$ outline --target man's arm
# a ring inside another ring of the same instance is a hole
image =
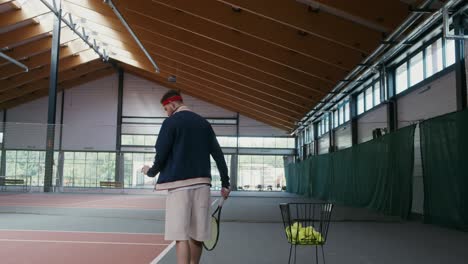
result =
[[[228,170],[224,156],[224,155],[218,142],[215,134],[213,130],[211,128],[212,139],[211,150],[211,154],[216,163],[217,166],[220,174],[222,185],[222,187],[227,188],[229,188],[230,184],[229,181]]]
[[[165,166],[168,157],[171,151],[173,143],[174,137],[174,130],[172,126],[166,122],[167,118],[163,123],[160,130],[155,146],[156,152],[155,158],[153,164],[151,168],[149,168],[146,174],[150,177],[155,177]]]

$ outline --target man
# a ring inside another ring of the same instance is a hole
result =
[[[204,118],[193,112],[185,106],[179,92],[170,89],[161,99],[161,103],[169,117],[162,124],[156,144],[156,155],[152,167],[144,166],[141,171],[150,177],[154,177],[160,173],[156,186],[156,190],[168,190],[166,201],[165,240],[176,240],[177,264],[198,264],[202,253],[202,241],[210,239],[211,223],[209,211],[210,205],[211,169],[210,155],[214,158],[220,173],[222,184],[221,194],[224,199],[228,198],[230,192],[228,172],[224,156],[211,126]]]

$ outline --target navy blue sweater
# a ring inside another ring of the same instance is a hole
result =
[[[156,151],[156,155],[153,165],[149,170],[147,175],[153,177],[160,173],[157,183],[161,184],[197,178],[202,178],[206,177],[211,179],[211,171],[210,154],[216,163],[219,170],[223,187],[229,187],[229,182],[228,171],[223,153],[216,138],[215,134],[209,122],[199,115],[190,111],[179,111],[166,119],[163,123],[155,145]]]

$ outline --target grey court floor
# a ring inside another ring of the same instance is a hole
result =
[[[402,263],[468,263],[468,233],[425,224],[415,221],[402,222],[397,219],[375,214],[363,209],[336,207],[331,225],[325,252],[327,263],[371,264]],[[223,220],[219,245],[213,252],[205,252],[202,258],[202,263],[263,263],[268,264],[288,262],[289,245],[285,237],[278,204],[284,202],[311,201],[285,193],[234,193],[234,194],[225,205],[223,212]],[[75,208],[29,207],[0,207],[0,229],[60,230],[143,233],[164,233],[164,211],[146,210]],[[298,247],[297,256],[297,263],[313,263],[315,251],[310,247]],[[175,263],[175,250],[173,247],[159,263],[164,264]]]

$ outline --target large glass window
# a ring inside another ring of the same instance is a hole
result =
[[[281,156],[243,155],[239,155],[238,184],[239,189],[248,190],[270,190],[277,191],[281,190],[281,187],[286,185],[284,174],[284,164],[283,157]]]
[[[211,188],[215,190],[220,190],[222,187],[220,175],[216,163],[212,157],[210,158],[211,162],[211,170],[212,182],[212,186]],[[231,155],[224,155],[228,170],[229,172],[231,169],[231,160],[233,156]]]
[[[373,91],[374,99],[374,104],[375,106],[380,104],[381,102],[380,84],[378,81],[377,81],[374,85]]]
[[[346,122],[350,120],[350,106],[349,102],[346,102],[343,108],[344,110],[344,122]]]
[[[339,126],[340,125],[339,114],[340,110],[341,112],[341,108],[336,109],[333,113],[333,125],[334,123],[333,127],[335,128]]]
[[[453,64],[455,63],[455,41],[452,39],[447,39],[446,42],[446,67],[448,67]]]
[[[230,136],[217,136],[217,138],[218,142],[221,147],[237,147],[237,141],[236,137]]]
[[[357,113],[358,115],[364,113],[365,109],[364,108],[364,95],[365,94],[361,93],[357,96]]]
[[[410,86],[414,85],[420,82],[424,79],[424,69],[423,58],[423,54],[424,53],[420,52],[410,59],[410,77],[409,75],[410,81]]]
[[[340,125],[344,123],[345,122],[345,118],[344,113],[345,112],[344,109],[345,111],[344,107],[339,107],[339,115]]]
[[[149,165],[153,164],[155,153],[124,153],[124,184],[126,188],[153,188],[157,180],[159,175],[153,178],[145,175],[141,172],[141,168],[145,165]]]
[[[289,148],[293,149],[295,144],[294,139],[293,137],[239,137],[239,147],[246,148]],[[304,134],[301,134],[302,141],[301,142],[302,144],[305,143],[304,138]]]
[[[64,152],[64,163],[63,186],[68,187],[98,187],[100,181],[115,181],[115,165],[116,157],[115,153],[103,152]]]
[[[371,86],[365,90],[365,109],[366,111],[372,108],[373,106],[373,93],[372,95],[373,87]]]
[[[402,92],[408,88],[408,78],[407,65],[408,64],[404,63],[396,69],[396,90],[396,94],[398,94]]]
[[[442,50],[443,52],[442,45],[442,41],[443,40],[439,39],[425,49],[426,61],[426,77],[429,77],[443,69],[443,61]]]
[[[6,176],[9,178],[25,179],[25,177],[31,177],[31,182],[32,186],[43,186],[44,182],[45,165],[45,151],[38,151],[16,150],[6,150]]]

